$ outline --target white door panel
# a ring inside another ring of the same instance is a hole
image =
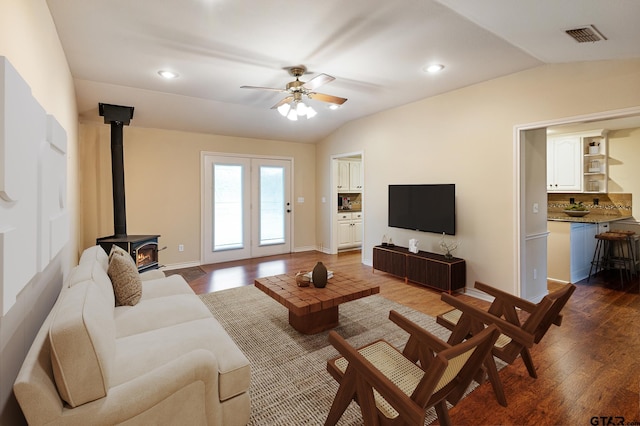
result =
[[[202,263],[215,263],[291,252],[291,161],[219,155],[203,155],[203,248]]]

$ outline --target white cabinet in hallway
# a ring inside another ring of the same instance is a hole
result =
[[[362,212],[342,212],[338,213],[337,226],[338,249],[360,247],[362,244]]]
[[[355,192],[361,192],[363,189],[361,170],[361,160],[337,160],[337,188],[339,192],[344,192],[348,191]]]

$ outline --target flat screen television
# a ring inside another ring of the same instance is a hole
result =
[[[415,185],[389,185],[388,226],[393,227],[443,234],[455,235],[455,184],[419,184]]]

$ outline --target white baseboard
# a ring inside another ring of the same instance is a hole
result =
[[[466,287],[465,290],[465,295],[489,302],[493,302],[495,298],[489,295],[488,294],[478,290],[473,287]]]
[[[315,251],[318,249],[314,246],[305,246],[303,247],[295,247],[292,252],[296,253],[300,252]]]
[[[313,249],[320,252],[321,252],[325,254],[332,254],[330,248],[328,247],[317,247]]]
[[[182,268],[195,267],[199,266],[202,264],[199,262],[185,262],[183,263],[178,263],[166,265],[162,265],[159,269],[163,271],[169,270],[182,269]]]

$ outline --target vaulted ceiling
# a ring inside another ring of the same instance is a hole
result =
[[[640,2],[633,0],[396,0],[163,0],[111,0],[107,1],[47,0],[75,82],[81,118],[99,121],[98,102],[136,107],[131,125],[245,137],[314,143],[351,120],[497,77],[549,63],[640,58]],[[309,70],[299,80],[307,81],[322,73],[336,77],[314,91],[349,99],[335,111],[319,100],[304,100],[318,111],[317,117],[290,122],[271,108],[287,95],[277,91],[242,89],[243,85],[283,88],[293,79],[284,68],[302,64]],[[595,33],[605,37],[599,42],[577,43],[565,30],[595,26]],[[423,67],[436,63],[446,67],[436,75],[424,72]],[[179,73],[178,79],[164,80],[157,74],[161,69]]]

